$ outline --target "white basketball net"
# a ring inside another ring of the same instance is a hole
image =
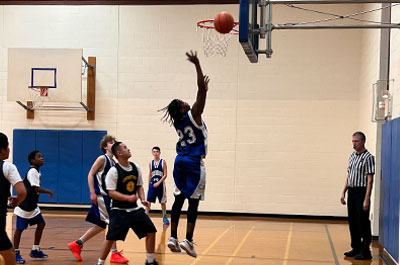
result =
[[[48,88],[46,87],[38,87],[40,88],[34,87],[28,87],[29,95],[30,95],[30,99],[32,102],[33,107],[41,107],[43,104],[44,99],[47,99],[48,97]]]
[[[216,31],[213,25],[213,20],[208,20],[197,23],[197,30],[202,32],[202,36],[203,48],[205,56],[209,57],[210,56],[215,54],[218,55],[225,56],[228,48],[228,43],[232,35],[237,34],[237,31],[233,29],[230,33],[222,34]]]

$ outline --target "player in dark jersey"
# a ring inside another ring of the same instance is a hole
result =
[[[92,166],[88,175],[88,184],[90,191],[90,197],[92,204],[85,220],[95,225],[83,234],[79,239],[68,244],[68,246],[74,256],[80,261],[82,260],[81,253],[84,243],[104,230],[109,223],[110,203],[111,200],[105,186],[105,177],[109,170],[115,163],[113,159],[113,155],[111,149],[116,140],[114,136],[109,135],[105,135],[100,142],[100,149],[104,154],[98,157]],[[118,251],[115,242],[111,248],[112,255],[111,256],[110,261],[114,263],[127,263],[129,260],[122,255],[122,251]]]
[[[198,88],[197,93],[196,100],[191,108],[188,103],[178,99],[172,100],[169,105],[159,111],[165,111],[162,121],[172,123],[178,135],[179,139],[176,146],[177,155],[174,164],[173,176],[175,183],[175,188],[174,192],[175,200],[172,208],[171,217],[171,236],[168,242],[168,247],[174,252],[180,252],[182,247],[191,257],[197,257],[193,244],[193,235],[197,217],[199,200],[204,200],[205,182],[206,173],[203,158],[205,158],[207,151],[207,128],[201,117],[205,106],[206,96],[208,89],[209,77],[203,74],[196,52],[191,51],[186,53],[187,59],[195,65],[197,76],[197,84]],[[189,203],[187,214],[187,219],[186,238],[179,244],[177,236],[177,229],[182,207],[186,198]]]
[[[48,190],[41,187],[41,175],[40,168],[44,163],[43,155],[38,150],[34,150],[28,154],[28,160],[31,165],[23,181],[27,192],[27,196],[21,204],[15,208],[14,213],[17,217],[16,224],[16,229],[14,235],[14,246],[16,253],[16,264],[24,264],[25,262],[20,253],[19,246],[22,233],[28,226],[37,225],[34,238],[34,243],[30,255],[33,258],[46,258],[49,256],[41,251],[39,246],[44,228],[45,228],[45,222],[41,214],[40,209],[37,204],[38,204],[39,194],[44,193],[49,194],[51,199],[53,196],[52,190]]]
[[[17,170],[16,166],[6,161],[2,161],[9,158],[9,154],[10,152],[8,138],[4,133],[0,133],[0,254],[3,258],[6,265],[13,265],[16,263],[15,256],[15,252],[12,244],[8,237],[6,230],[7,202],[10,206],[14,207],[18,206],[25,198],[27,193],[26,192],[25,186]],[[10,192],[10,188],[11,184],[17,193],[17,196],[11,196]]]
[[[112,147],[112,151],[119,162],[108,171],[106,178],[107,189],[112,200],[111,207],[110,222],[106,238],[103,242],[101,249],[100,257],[97,264],[103,265],[110,249],[111,245],[117,240],[125,240],[130,227],[135,233],[139,239],[146,238],[146,265],[159,265],[155,259],[155,240],[157,230],[144,209],[137,204],[138,198],[144,206],[148,206],[148,202],[146,201],[143,186],[143,181],[141,171],[138,165],[129,161],[131,153],[127,146],[121,142],[116,142]]]
[[[151,207],[151,203],[155,203],[157,197],[161,205],[163,218],[163,224],[165,228],[169,225],[169,221],[167,217],[166,210],[167,195],[166,190],[165,180],[167,177],[167,165],[165,160],[160,158],[161,149],[157,146],[152,148],[152,152],[154,159],[150,162],[149,167],[149,187],[147,197],[147,201],[149,202],[149,206],[146,209],[146,213],[149,214]]]

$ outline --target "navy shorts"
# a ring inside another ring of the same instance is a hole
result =
[[[111,199],[107,196],[97,195],[97,205],[92,204],[90,209],[85,220],[100,227],[104,229],[106,228],[106,227],[109,223],[109,217],[111,209],[110,208],[110,203]]]
[[[20,230],[24,230],[27,229],[28,225],[31,226],[43,223],[45,223],[45,222],[40,212],[38,215],[32,218],[25,218],[18,216],[17,215],[16,225],[16,229]]]
[[[13,245],[12,244],[6,232],[6,214],[0,214],[0,251],[3,251],[11,249]]]
[[[147,234],[153,233],[157,232],[156,228],[148,216],[145,212],[143,208],[130,212],[126,212],[125,210],[111,210],[110,222],[106,238],[108,240],[125,240],[125,239],[130,227],[138,237],[140,239],[147,236]]]
[[[166,193],[165,182],[163,182],[156,188],[154,188],[152,183],[149,184],[149,188],[147,196],[147,201],[152,202],[150,203],[155,203],[157,198],[160,203],[165,203],[167,202]]]
[[[173,175],[175,184],[175,189],[174,194],[178,196],[181,192],[185,193],[186,198],[188,198],[204,200],[206,179],[206,173],[204,163],[201,157],[188,156],[184,156],[178,155],[175,160],[174,165]]]

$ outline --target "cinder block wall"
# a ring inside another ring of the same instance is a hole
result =
[[[346,209],[338,202],[345,178],[348,156],[351,151],[351,134],[360,128],[360,120],[371,112],[360,111],[360,97],[361,75],[364,70],[362,49],[363,31],[353,30],[274,31],[272,41],[274,53],[270,60],[261,55],[259,64],[250,64],[244,54],[236,36],[231,38],[227,56],[206,58],[202,53],[201,34],[195,30],[196,21],[212,17],[221,10],[228,10],[238,19],[238,5],[190,5],[186,6],[0,6],[0,130],[11,137],[13,128],[104,129],[128,144],[133,154],[132,160],[141,166],[146,184],[152,145],[159,145],[168,164],[169,176],[167,180],[169,201],[167,207],[171,208],[173,186],[172,171],[177,137],[173,129],[160,121],[162,114],[156,111],[165,106],[175,97],[193,104],[197,87],[195,69],[185,58],[185,51],[198,50],[204,73],[209,75],[211,80],[206,107],[203,117],[209,129],[209,153],[206,160],[207,172],[207,188],[206,200],[200,204],[200,211],[346,216]],[[37,111],[34,120],[26,120],[24,110],[14,102],[7,102],[7,50],[11,47],[83,48],[85,57],[97,56],[96,121],[87,121],[85,112]],[[321,17],[281,6],[274,8],[274,24],[313,20]],[[343,7],[329,5],[330,10],[337,13],[350,13],[362,10],[360,5],[351,5]],[[261,46],[265,45],[265,40],[261,40]]]

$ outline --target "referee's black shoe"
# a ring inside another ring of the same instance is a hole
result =
[[[351,250],[346,252],[343,254],[347,257],[355,257],[358,253],[359,255],[359,251],[357,251],[353,249]]]
[[[365,253],[362,252],[354,256],[354,259],[359,260],[371,260],[372,258],[372,256],[370,252],[367,252]]]

